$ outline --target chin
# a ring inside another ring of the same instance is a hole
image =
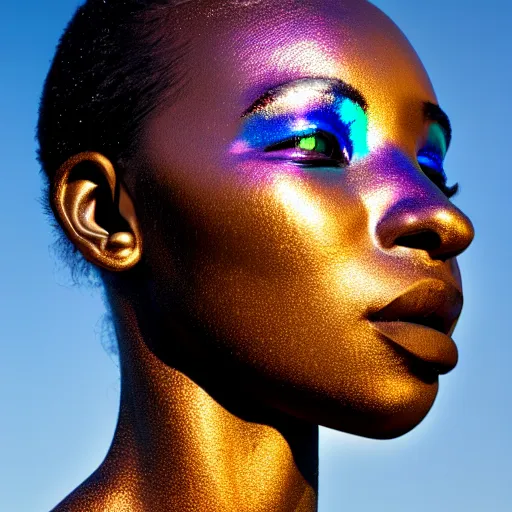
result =
[[[296,397],[295,403],[296,407],[290,408],[290,401],[282,411],[308,421],[335,430],[372,439],[391,439],[399,437],[409,432],[421,423],[433,406],[438,390],[438,379],[433,377],[428,383],[415,377],[413,378],[395,380],[365,393],[357,392],[356,396],[345,396],[336,398],[330,392],[328,396],[321,397],[317,394],[313,397]]]
[[[321,425],[337,430],[364,437],[375,439],[393,439],[401,436],[409,432],[421,423],[433,406],[438,390],[438,379],[431,383],[422,383],[417,386],[408,386],[396,392],[387,393],[386,400],[374,400],[381,397],[375,396],[366,410],[357,409],[348,413],[344,418],[342,413],[336,417],[332,416]]]

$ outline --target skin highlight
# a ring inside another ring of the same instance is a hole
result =
[[[121,382],[120,416],[111,448],[101,467],[54,511],[313,511],[317,509],[318,475],[318,425],[373,438],[386,439],[405,434],[421,422],[434,403],[440,376],[456,365],[457,350],[446,335],[452,333],[461,307],[461,281],[455,257],[469,246],[474,234],[470,221],[449,200],[442,188],[444,170],[421,168],[442,162],[449,139],[445,126],[426,114],[425,104],[438,105],[432,85],[415,52],[395,25],[375,7],[364,1],[286,1],[278,4],[266,1],[249,3],[186,2],[180,5],[174,31],[190,43],[183,63],[187,71],[186,85],[177,101],[154,112],[145,119],[137,152],[122,171],[92,148],[69,159],[58,171],[51,186],[52,207],[64,231],[87,260],[101,268],[119,339]],[[388,320],[404,308],[428,310],[445,320],[445,334]],[[249,137],[247,125],[259,118],[259,129],[283,135],[285,145],[260,147]],[[332,96],[327,86],[333,79],[344,83],[365,100],[359,104],[341,91]],[[268,93],[282,86],[289,96],[268,102]],[[246,113],[260,98],[264,98],[260,112]],[[310,167],[322,147],[322,166]]]

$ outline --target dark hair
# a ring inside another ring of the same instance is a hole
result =
[[[46,179],[45,202],[48,206],[48,189],[55,172],[68,158],[82,151],[97,151],[109,158],[115,166],[128,159],[135,152],[142,123],[146,116],[158,106],[176,96],[183,84],[185,71],[178,65],[185,51],[185,43],[178,47],[172,36],[171,8],[182,2],[169,0],[87,0],[75,13],[60,40],[45,82],[40,105],[37,135],[39,144],[38,157]],[[61,234],[58,244],[63,257],[68,261],[74,278],[84,273],[90,278],[94,273],[93,268],[79,254],[76,248]]]

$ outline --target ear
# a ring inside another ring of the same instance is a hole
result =
[[[142,242],[132,201],[125,188],[117,177],[111,162],[101,154],[94,152],[84,152],[70,158],[58,169],[52,183],[51,194],[52,207],[60,224],[69,238],[89,262],[111,271],[123,271],[132,268],[141,259]]]

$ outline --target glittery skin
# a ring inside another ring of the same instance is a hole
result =
[[[119,337],[122,383],[120,418],[111,450],[102,466],[55,511],[315,511],[317,506],[318,424],[354,434],[376,438],[392,438],[412,430],[430,410],[438,389],[438,371],[390,342],[374,329],[368,317],[419,282],[431,280],[461,290],[460,276],[454,257],[471,244],[473,226],[419,167],[433,147],[441,165],[444,151],[442,134],[424,114],[425,102],[438,103],[429,80],[413,49],[389,19],[366,1],[184,2],[170,30],[192,42],[184,62],[189,82],[177,102],[147,119],[137,160],[122,176],[140,226],[142,260],[127,276],[117,273],[108,287]],[[313,133],[311,126],[300,126],[300,122],[319,125],[349,147],[351,160],[345,167],[312,169],[297,164],[286,152],[264,150],[284,137]],[[284,84],[303,97],[267,103],[249,114],[246,110],[269,91]],[[364,96],[365,106],[329,91],[328,80],[341,80]]]

